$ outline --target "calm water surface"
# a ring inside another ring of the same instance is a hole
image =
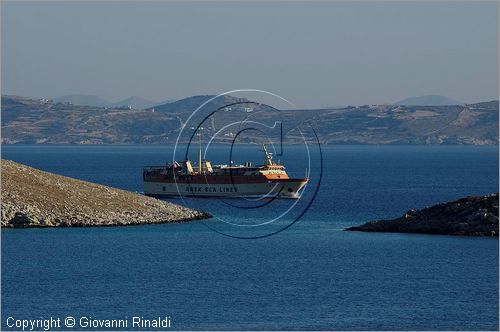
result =
[[[177,203],[204,209],[214,214],[213,220],[193,223],[107,228],[2,230],[2,328],[6,330],[5,319],[10,316],[22,319],[55,316],[93,317],[99,319],[117,319],[134,316],[152,317],[171,316],[172,329],[237,329],[420,330],[498,330],[498,239],[398,234],[374,234],[341,231],[346,227],[373,219],[396,217],[411,208],[417,208],[469,195],[498,192],[498,147],[395,147],[342,146],[323,148],[323,175],[318,195],[302,218],[283,232],[259,240],[240,240],[217,234],[214,230],[235,236],[260,235],[276,231],[294,221],[306,207],[319,180],[319,164],[309,165],[312,181],[303,199],[278,221],[262,227],[237,227],[227,223],[250,226],[272,220],[296,201],[280,200],[259,209],[235,209],[232,205],[255,204],[244,200],[192,199],[172,199]],[[137,192],[142,192],[141,169],[142,165],[161,164],[172,157],[172,147],[148,146],[2,146],[2,158],[11,159],[53,172]],[[290,146],[281,158],[292,175],[300,177],[304,175],[304,152]],[[261,159],[258,148],[242,148],[234,160],[248,159],[257,162]],[[225,159],[223,147],[215,147],[210,159]],[[319,161],[318,151],[312,151],[312,161]]]

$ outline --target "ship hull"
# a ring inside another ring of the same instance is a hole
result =
[[[255,183],[191,183],[181,182],[177,183],[173,182],[149,181],[144,181],[144,191],[145,195],[154,196],[180,196],[203,197],[271,197],[294,198],[299,198],[301,189],[306,185],[308,179],[289,179],[280,181],[270,181]]]

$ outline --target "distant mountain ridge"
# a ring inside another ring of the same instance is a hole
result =
[[[222,96],[207,103],[205,110],[211,112],[221,109],[208,118],[202,119],[205,137],[216,136],[214,143],[232,142],[235,132],[221,130],[250,117],[269,127],[281,120],[284,143],[301,143],[303,138],[297,128],[303,126],[313,126],[322,144],[447,144],[498,145],[499,101],[493,101],[464,105],[430,106],[386,105],[369,105],[334,108],[272,111],[263,104],[251,103],[247,99],[230,96]],[[194,110],[214,96],[194,96],[145,109],[139,108],[81,106],[55,102],[45,99],[32,99],[14,96],[2,96],[1,105],[2,116],[1,141],[6,144],[173,144]],[[262,142],[264,138],[256,131],[248,131],[237,139],[254,143]],[[272,139],[280,139],[280,130],[270,134]],[[227,109],[223,106],[242,102]]]
[[[105,107],[109,107],[112,103],[100,97],[93,95],[71,94],[73,95],[67,95],[51,99],[55,102],[66,103],[70,103],[74,105],[86,106]]]
[[[445,96],[437,95],[422,95],[424,96],[409,97],[394,103],[394,105],[422,106],[436,106],[457,105],[463,105],[466,103],[461,102]]]
[[[215,95],[201,95],[189,97],[177,100],[153,101],[137,96],[132,96],[116,102],[115,103],[95,95],[74,94],[62,96],[57,98],[53,98],[54,102],[70,103],[74,105],[83,106],[106,107],[131,107],[137,109],[145,109],[158,106],[160,111],[175,111],[181,108],[191,108],[195,105],[198,106],[211,98],[215,97]],[[464,103],[445,96],[437,95],[422,95],[424,96],[409,97],[392,104],[394,105],[425,106],[464,105]],[[235,97],[229,96],[225,97],[229,99]]]
[[[199,107],[213,98],[217,95],[197,95],[170,102],[160,105],[154,106],[155,111],[176,113],[191,112],[195,110]],[[225,95],[217,98],[213,100],[209,103],[207,105],[211,110],[215,110],[221,107],[232,104],[250,102],[248,99],[235,97],[229,95]]]
[[[156,105],[166,103],[164,102],[159,102],[148,100],[144,98],[136,96],[132,96],[124,99],[117,102],[113,102],[94,95],[86,95],[75,94],[71,95],[67,95],[51,99],[55,102],[68,103],[79,106],[107,107],[131,107],[137,109],[142,109],[151,107]]]
[[[136,109],[145,109],[156,105],[162,103],[160,102],[156,102],[148,100],[144,98],[135,96],[130,97],[115,103],[111,104],[110,107],[127,107],[129,106]]]

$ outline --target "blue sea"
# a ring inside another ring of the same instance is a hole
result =
[[[95,319],[129,319],[135,316],[151,319],[170,317],[172,330],[499,330],[499,300],[498,239],[409,234],[345,232],[344,228],[371,220],[398,217],[411,208],[420,208],[469,195],[482,195],[498,191],[498,147],[448,146],[326,146],[305,151],[303,147],[286,146],[274,156],[285,164],[291,176],[312,178],[300,200],[193,199],[174,198],[169,201],[211,212],[213,219],[188,223],[104,228],[2,229],[1,302],[2,330],[8,329],[6,318],[27,319],[75,317],[77,325],[73,330],[94,330],[77,326],[82,316]],[[39,146],[3,145],[1,158],[14,160],[48,171],[140,193],[142,189],[142,165],[162,165],[172,160],[173,146]],[[257,146],[240,147],[229,159],[225,146],[213,146],[207,156],[214,162],[262,162],[261,152]]]

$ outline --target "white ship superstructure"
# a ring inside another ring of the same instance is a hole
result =
[[[181,163],[177,162],[163,166],[152,166],[144,167],[143,173],[144,187],[144,194],[154,196],[174,196],[178,195],[185,196],[238,197],[278,197],[299,198],[301,189],[308,183],[308,178],[289,178],[284,165],[274,163],[271,155],[263,144],[263,151],[265,158],[264,164],[255,166],[246,161],[243,165],[212,165],[210,161],[202,160],[200,147],[198,158],[198,164],[195,168],[191,161],[187,160]]]

